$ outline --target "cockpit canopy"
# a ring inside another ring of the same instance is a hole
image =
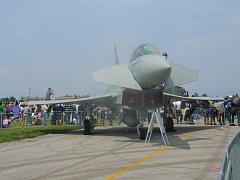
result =
[[[155,54],[160,54],[156,46],[152,44],[148,43],[144,43],[146,44],[143,44],[137,47],[133,52],[131,56],[131,60],[129,61],[132,61],[137,58],[144,55]]]

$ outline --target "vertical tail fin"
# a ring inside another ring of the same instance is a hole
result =
[[[115,65],[119,65],[119,61],[116,47],[116,43],[114,46],[114,50],[115,60]]]

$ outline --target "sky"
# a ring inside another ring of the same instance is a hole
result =
[[[203,0],[199,1],[191,0],[169,0],[165,1],[159,0],[41,0],[1,0],[0,5],[0,97],[15,96],[15,97],[28,96],[30,87],[30,96],[44,96],[48,87],[54,88],[56,95],[84,94],[97,95],[104,93],[105,86],[92,81],[91,72],[114,65],[114,58],[113,47],[116,42],[120,62],[128,63],[132,50],[141,44],[147,42],[155,44],[161,53],[166,51],[171,62],[199,70],[199,80],[184,86],[188,90],[192,93],[196,92],[200,95],[206,93],[211,96],[222,96],[240,93],[240,0]]]

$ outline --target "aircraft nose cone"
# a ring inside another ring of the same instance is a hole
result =
[[[145,56],[141,58],[139,58],[139,62],[135,65],[135,69],[132,71],[134,72],[133,74],[138,83],[140,84],[143,89],[146,89],[151,88],[156,86],[161,85],[166,82],[166,81],[169,77],[171,72],[171,67],[168,61],[160,56],[156,56],[150,55],[152,56]]]
[[[149,83],[153,84],[154,85],[160,85],[164,83],[169,77],[171,72],[171,67],[169,63],[167,61],[163,60],[164,61],[161,61],[156,64],[155,64],[154,68],[151,69],[152,73],[150,74],[148,80],[149,78]]]
[[[160,68],[159,74],[161,75],[159,76],[166,76],[164,75],[169,76],[171,72],[171,67],[169,63],[167,62],[163,62],[163,64],[162,62],[160,66],[163,68]]]

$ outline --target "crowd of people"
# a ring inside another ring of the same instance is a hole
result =
[[[81,125],[83,124],[83,120],[87,117],[92,120],[94,120],[97,125],[104,126],[107,119],[110,125],[111,125],[115,113],[112,108],[96,105],[83,104],[79,105],[71,104],[63,104],[41,105],[22,105],[17,102],[19,101],[11,102],[0,102],[0,118],[2,122],[2,127],[8,127],[10,123],[16,120],[21,120],[23,126],[29,123],[33,125],[40,125],[43,123],[43,119],[49,118],[52,125],[69,124],[76,124]],[[229,97],[225,97],[224,101],[194,101],[190,102],[182,101],[173,102],[172,107],[172,113],[174,118],[176,119],[177,123],[183,123],[184,121],[190,124],[194,124],[194,117],[195,119],[197,114],[202,119],[206,125],[217,125],[215,124],[224,125],[227,123],[232,126],[236,124],[235,119],[237,119],[237,125],[240,126],[240,97],[233,99],[230,95]]]
[[[218,124],[220,125],[224,125],[227,123],[232,126],[236,125],[235,120],[236,118],[237,120],[237,125],[240,126],[240,97],[233,99],[232,96],[224,97],[224,101],[197,101],[187,102],[181,101],[173,102],[173,117],[177,119],[177,123],[181,123],[184,121],[189,122],[187,123],[193,124],[194,115],[198,114],[204,120],[204,124],[207,125],[214,125]]]
[[[64,123],[67,124],[79,124],[79,125],[83,124],[84,119],[91,119],[94,124],[98,124],[100,126],[104,126],[107,119],[111,121],[112,117],[112,113],[111,108],[109,108],[92,104],[93,105],[87,104],[89,105],[80,104],[82,105],[64,104],[57,104],[59,105],[53,104],[55,105],[51,105],[48,109],[48,114],[51,113],[52,115],[51,119],[51,123],[55,125]]]
[[[21,109],[17,100],[15,103],[5,102],[1,102],[0,100],[0,120],[2,121],[1,123],[1,127],[8,127],[10,125],[11,121],[19,118],[20,116],[21,118]]]
[[[101,126],[105,126],[105,120],[111,118],[112,120],[112,113],[111,108],[101,106],[93,105],[88,105],[80,104],[82,105],[70,104],[63,104],[41,105],[27,105],[19,104],[18,101],[12,102],[0,102],[0,118],[3,127],[8,127],[11,122],[20,121],[22,122],[22,127],[28,124],[35,125],[42,125],[44,119],[50,119],[51,125],[70,124],[75,124],[82,125],[83,121],[86,117],[93,120]]]

